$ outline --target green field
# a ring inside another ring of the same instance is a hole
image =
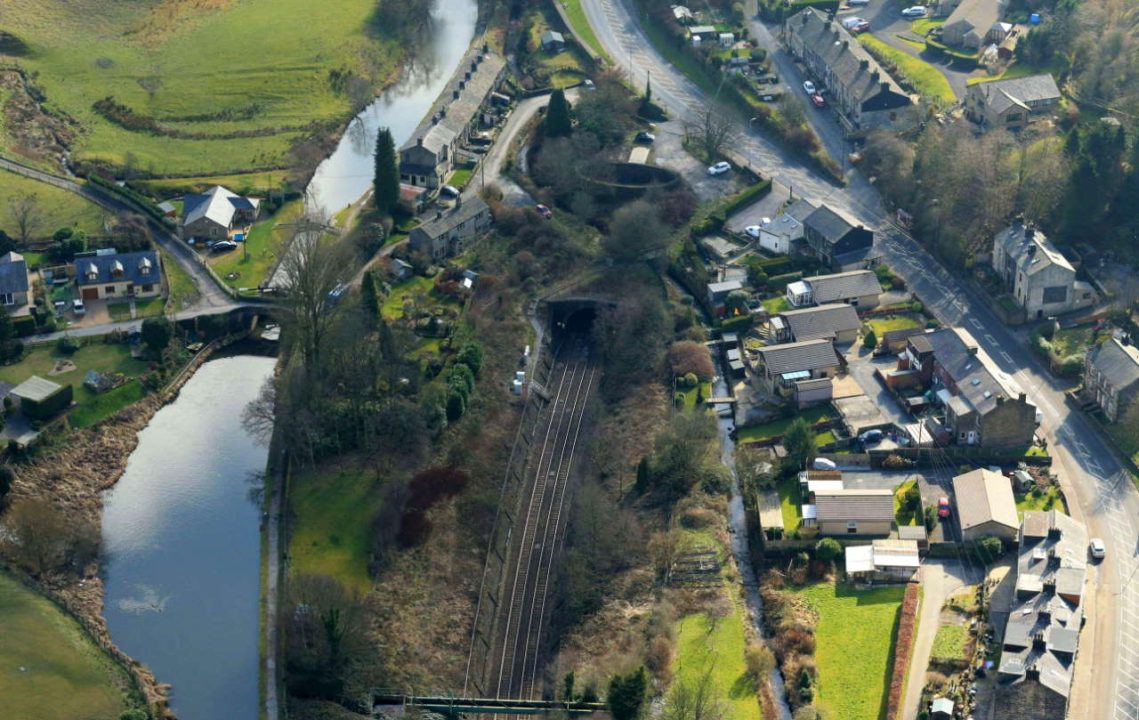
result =
[[[145,180],[132,183],[141,190],[157,197],[173,199],[187,193],[201,193],[219,184],[240,195],[265,196],[269,189],[279,188],[288,176],[287,171],[279,170],[243,174],[186,178]]]
[[[289,552],[291,569],[295,572],[331,575],[348,588],[366,592],[370,585],[367,566],[371,535],[370,525],[378,506],[378,479],[374,472],[359,470],[318,469],[294,475],[290,480],[288,496],[294,520],[290,524]]]
[[[732,609],[713,625],[705,614],[701,613],[686,616],[679,621],[676,667],[677,678],[695,683],[712,667],[713,696],[726,703],[724,718],[735,720],[760,720],[761,714],[753,680],[748,676],[745,661],[746,635],[741,609],[733,604]]]
[[[71,192],[5,171],[0,171],[0,228],[15,238],[18,234],[10,212],[9,199],[31,194],[36,194],[42,220],[35,229],[34,239],[50,238],[54,231],[63,227],[74,227],[90,234],[101,234],[105,212],[96,205]]]
[[[121,688],[127,685],[125,673],[98,649],[77,623],[46,599],[32,592],[6,574],[0,573],[0,676],[0,695],[4,717],[19,720],[78,720],[115,719],[126,709]]]
[[[283,205],[276,214],[255,224],[245,241],[237,249],[224,253],[210,256],[208,262],[221,279],[233,288],[255,288],[267,280],[277,264],[283,246],[292,235],[292,228],[280,226],[295,221],[303,211],[303,200],[295,200]]]
[[[143,171],[213,174],[281,166],[290,141],[302,135],[309,122],[345,120],[354,106],[346,91],[335,89],[329,71],[349,71],[364,79],[364,94],[389,81],[398,69],[406,43],[370,38],[367,28],[376,0],[343,0],[333,3],[314,3],[307,0],[137,0],[129,3],[100,0],[10,0],[4,4],[4,28],[30,47],[18,62],[36,76],[49,104],[78,119],[87,131],[79,136],[75,153],[79,160],[131,161]],[[93,103],[109,96],[136,115],[155,120],[166,130],[207,135],[195,140],[126,129],[95,112]],[[234,132],[267,132],[255,137],[234,137]]]
[[[835,720],[877,720],[884,715],[897,625],[904,587],[877,588],[865,591],[827,583],[819,583],[796,592],[818,613],[815,656],[818,669],[817,703],[823,710],[826,717]]]
[[[969,640],[968,628],[962,624],[940,625],[935,635],[931,655],[931,661],[945,663],[959,663],[966,660],[966,651]]]
[[[868,34],[861,34],[858,39],[875,54],[888,60],[898,67],[902,74],[906,76],[920,94],[936,102],[949,105],[956,101],[956,97],[947,79],[937,68],[922,60],[895,48]]]

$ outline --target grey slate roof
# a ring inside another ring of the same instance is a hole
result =
[[[162,282],[157,253],[153,251],[140,251],[131,253],[84,256],[76,257],[74,263],[75,276],[79,286],[131,282],[138,284],[156,284]]]
[[[1093,348],[1088,352],[1087,361],[1098,370],[1115,389],[1122,390],[1127,388],[1139,381],[1139,349],[1132,345],[1124,345],[1117,339],[1112,339]]]
[[[1032,275],[1049,266],[1056,265],[1074,274],[1074,268],[1068,260],[1043,233],[1038,229],[1018,223],[1013,224],[996,235],[995,242],[1014,262],[1019,271]]]
[[[215,186],[203,194],[189,194],[184,197],[183,204],[183,226],[205,217],[218,224],[228,228],[235,214],[238,209],[251,210],[256,209],[259,204],[258,200],[243,197],[221,186]]]
[[[436,154],[445,145],[449,144],[467,128],[493,88],[505,65],[505,59],[492,52],[483,52],[482,45],[475,43],[460,62],[456,74],[443,90],[430,110],[400,149],[404,150],[415,146],[421,137],[424,146]],[[472,62],[477,63],[477,70],[471,73],[471,80],[465,80],[465,73],[470,71]],[[465,83],[458,99],[454,99],[453,92],[458,89],[458,82]],[[437,118],[440,110],[445,111],[443,117]],[[483,60],[478,62],[480,54]]]
[[[548,30],[541,34],[540,39],[542,45],[545,46],[549,44],[564,44],[564,36],[560,32]]]
[[[1027,668],[1039,670],[1039,685],[1066,699],[1070,692],[1080,628],[1083,617],[1082,598],[1087,569],[1087,532],[1084,526],[1060,511],[1027,512],[1020,531],[1017,563],[1016,590],[1004,637],[999,672],[1006,682],[1012,681],[1014,694],[1021,684],[1029,686],[1037,681],[1027,678]],[[1025,709],[1020,717],[1045,717],[1040,708]],[[1043,648],[1033,642],[1037,635],[1043,636]],[[1063,703],[1058,706],[1062,718]]]
[[[1000,18],[1000,0],[961,0],[961,2],[944,23],[943,28],[947,28],[960,24],[973,29],[981,39],[985,37]]]
[[[440,217],[425,223],[414,229],[411,233],[425,235],[431,239],[444,235],[460,224],[485,212],[489,212],[489,208],[483,200],[476,196],[465,200],[459,205],[446,212]]]
[[[856,102],[862,103],[882,93],[881,83],[885,82],[888,90],[899,98],[899,106],[912,105],[912,99],[847,30],[841,27],[840,22],[828,20],[825,14],[814,8],[807,8],[787,19],[785,25],[787,31],[801,38],[805,47],[816,54],[826,65],[836,79]]]
[[[9,252],[0,257],[0,293],[27,293],[29,288],[26,262],[21,254]]]
[[[963,531],[990,522],[995,522],[1014,529],[1019,525],[1015,501],[1009,479],[998,473],[985,469],[978,469],[952,478],[960,525]]]
[[[856,270],[842,273],[805,278],[802,280],[810,285],[814,301],[819,304],[824,304],[843,299],[871,295],[878,295],[882,290],[875,274],[868,270]]]
[[[816,491],[815,495],[817,518],[820,522],[828,520],[851,521],[885,521],[894,519],[894,498],[893,491],[888,489],[845,489],[841,490]]]
[[[1052,74],[1041,74],[1020,78],[981,83],[976,84],[976,89],[987,106],[998,113],[1002,112],[1012,105],[1018,105],[1028,108],[1034,103],[1059,101],[1061,94]]]
[[[842,331],[857,330],[862,324],[853,306],[842,303],[824,305],[796,310],[786,311],[780,314],[790,329],[793,337],[798,342],[822,338],[832,338]]]
[[[997,397],[1004,395],[1007,399],[1014,400],[993,374],[987,369],[978,356],[970,352],[970,348],[953,328],[946,328],[911,338],[910,343],[926,339],[932,349],[937,362],[954,379],[959,392],[957,397],[964,397],[980,415],[985,415],[997,406]]]
[[[785,209],[784,214],[789,215],[793,218],[801,223],[810,215],[815,211],[816,207],[812,203],[805,199],[799,199],[790,205]]]
[[[770,375],[779,375],[784,373],[833,367],[841,364],[830,340],[817,339],[807,341],[761,347],[758,351]]]
[[[848,216],[825,205],[822,205],[816,209],[803,221],[804,225],[820,235],[828,244],[838,243],[850,230],[861,225]]]

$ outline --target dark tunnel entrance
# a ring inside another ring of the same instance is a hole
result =
[[[597,309],[592,308],[583,308],[574,312],[565,319],[560,332],[565,335],[572,335],[588,339],[592,330],[593,324],[597,315]]]
[[[613,303],[589,298],[576,298],[553,301],[549,302],[549,311],[550,329],[555,343],[571,340],[589,342],[594,324],[600,310]]]

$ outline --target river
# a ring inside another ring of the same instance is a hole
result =
[[[446,85],[474,37],[478,16],[478,0],[437,0],[434,15],[436,26],[431,34],[431,48],[406,69],[403,79],[385,92],[353,119],[334,152],[319,165],[308,188],[309,197],[330,217],[357,200],[370,188],[374,175],[374,152],[376,133],[381,126],[390,127],[397,148],[408,139]]]
[[[257,444],[242,428],[241,413],[273,371],[275,359],[256,356],[235,356],[206,362],[182,389],[175,402],[159,410],[144,430],[119,482],[106,494],[103,517],[105,613],[113,641],[126,653],[152,669],[159,681],[173,685],[172,706],[182,720],[256,720],[258,714],[260,555],[260,505],[250,499],[251,480],[265,469],[268,449]]]

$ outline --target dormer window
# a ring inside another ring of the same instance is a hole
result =
[[[85,274],[87,280],[92,281],[96,281],[98,278],[98,270],[97,266],[93,263],[89,263],[86,269]]]
[[[141,275],[146,276],[150,274],[152,264],[149,258],[143,257],[139,262],[138,268]]]
[[[124,268],[120,260],[115,260],[111,267],[111,271],[112,277],[119,278],[123,276],[124,272]]]

